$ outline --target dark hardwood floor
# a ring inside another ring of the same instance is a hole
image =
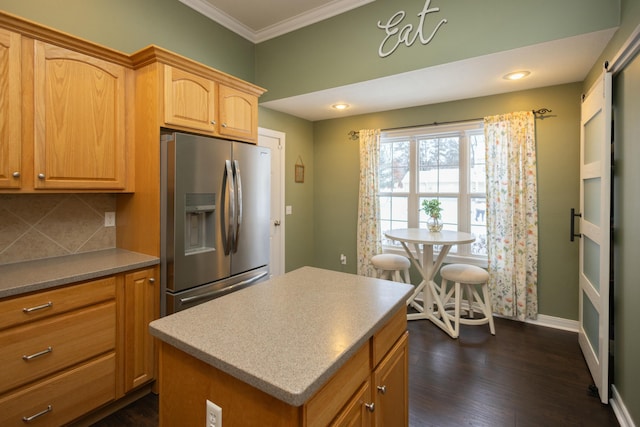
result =
[[[619,425],[610,406],[602,405],[597,398],[589,395],[588,389],[591,379],[577,342],[577,334],[504,319],[496,318],[496,336],[491,336],[487,326],[461,326],[461,337],[455,341],[429,322],[424,320],[409,322],[409,396],[410,427],[482,426],[501,427],[565,426],[606,427]],[[150,394],[97,423],[97,427],[147,426],[154,427],[158,425],[158,397]]]

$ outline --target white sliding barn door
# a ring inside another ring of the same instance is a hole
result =
[[[579,261],[579,342],[602,402],[608,404],[609,388],[609,311],[611,186],[611,114],[612,78],[611,73],[605,72],[583,100],[581,116],[580,193],[580,218]]]

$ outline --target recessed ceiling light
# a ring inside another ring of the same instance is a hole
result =
[[[344,110],[349,108],[350,106],[349,104],[343,103],[336,103],[338,104],[333,104],[331,107],[336,110]]]
[[[523,78],[529,75],[531,73],[528,71],[522,70],[524,71],[518,71],[506,74],[506,75],[502,77],[507,80],[518,80]]]

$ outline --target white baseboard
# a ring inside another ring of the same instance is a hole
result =
[[[552,316],[538,314],[537,319],[535,320],[527,319],[526,323],[536,324],[537,325],[554,328],[577,333],[579,329],[579,322],[574,320],[565,319]]]
[[[612,385],[612,397],[609,401],[612,408],[621,427],[636,427],[632,419],[617,390],[615,386],[616,385]]]
[[[561,318],[545,315],[538,314],[537,318],[536,320],[528,319],[525,320],[525,323],[535,324],[536,325],[578,333],[579,327],[578,321]],[[508,316],[503,316],[494,313],[494,317],[501,317],[509,319],[518,320],[512,318]]]

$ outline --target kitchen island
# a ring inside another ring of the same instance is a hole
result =
[[[151,334],[161,340],[159,381],[161,425],[204,425],[207,399],[221,407],[224,426],[271,425],[309,426],[346,423],[356,419],[367,425],[379,424],[394,416],[394,425],[407,425],[407,342],[405,302],[414,288],[410,285],[315,268],[306,267],[150,323]]]

